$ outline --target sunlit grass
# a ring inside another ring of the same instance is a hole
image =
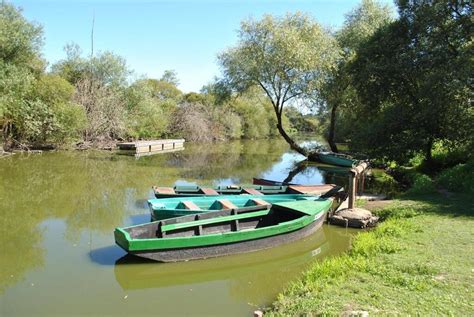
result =
[[[366,311],[375,315],[470,315],[474,308],[474,296],[472,290],[474,259],[474,247],[472,243],[474,236],[474,213],[473,209],[463,212],[463,216],[459,216],[459,209],[473,208],[462,199],[456,196],[448,202],[445,198],[431,195],[431,200],[421,196],[414,200],[402,200],[375,213],[384,220],[376,229],[358,234],[353,241],[351,250],[345,254],[316,263],[308,270],[302,278],[287,288],[268,311],[267,315],[337,315],[354,311]]]

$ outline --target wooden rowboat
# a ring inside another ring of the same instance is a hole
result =
[[[247,186],[228,185],[226,186],[217,186],[212,188],[208,188],[197,186],[186,186],[164,187],[158,187],[156,186],[152,187],[156,198],[164,198],[194,196],[208,196],[225,195],[258,194],[262,195],[271,194],[287,194],[289,190],[287,186],[255,186],[251,185]]]
[[[260,250],[300,239],[311,234],[320,228],[328,211],[332,207],[333,199],[315,199],[276,203],[270,206],[257,206],[252,209],[239,209],[223,210],[168,219],[130,227],[114,229],[115,242],[128,253],[141,257],[164,262],[170,262],[206,258]]]
[[[287,184],[283,185],[281,183],[260,179],[254,179],[254,185],[242,186],[231,185],[223,186],[218,186],[210,188],[195,186],[156,187],[156,186],[152,187],[156,198],[188,197],[201,196],[232,195],[240,195],[244,194],[259,195],[293,194],[315,194],[322,195],[329,191],[337,189],[340,191],[341,187],[332,184],[324,185],[305,185]],[[260,180],[262,183],[258,183]],[[263,183],[264,180],[267,183]]]
[[[347,167],[351,167],[355,166],[358,162],[359,161],[355,159],[348,155],[338,153],[330,152],[319,152],[317,154],[320,161],[327,164],[341,166]]]
[[[271,195],[267,196],[257,195],[227,195],[207,197],[205,196],[197,197],[153,199],[148,200],[148,205],[152,216],[152,220],[158,220],[200,213],[206,213],[218,210],[227,210],[243,208],[251,209],[257,206],[269,206],[276,203],[300,200],[314,200],[320,197],[313,195],[291,194],[284,195]]]

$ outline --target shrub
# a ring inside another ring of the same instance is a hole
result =
[[[372,169],[372,177],[368,179],[367,185],[367,189],[369,192],[378,194],[382,193],[390,197],[393,197],[401,191],[401,187],[399,183],[390,175],[385,172],[385,171],[377,169]]]
[[[471,161],[466,164],[460,164],[448,169],[447,169],[440,173],[436,180],[437,184],[451,191],[469,193],[474,194],[474,161]]]
[[[432,193],[435,189],[434,184],[430,177],[424,174],[418,173],[413,173],[410,175],[411,181],[411,186],[407,193],[414,194],[423,194]]]
[[[210,115],[205,106],[200,104],[186,103],[178,107],[178,108],[174,114],[172,121],[170,125],[173,135],[184,138],[189,141],[213,141],[213,136],[211,132],[211,126]]]
[[[76,92],[74,97],[74,101],[84,107],[87,117],[87,126],[85,130],[85,140],[90,141],[101,139],[110,139],[122,137],[126,129],[126,99],[121,89],[110,85],[104,85],[96,80],[87,78],[76,83]]]
[[[59,144],[63,144],[72,141],[77,140],[81,138],[83,132],[87,125],[87,119],[85,110],[82,106],[69,102],[67,103],[59,104],[55,106],[54,110],[57,123],[57,129],[53,135],[51,139],[54,143]]]

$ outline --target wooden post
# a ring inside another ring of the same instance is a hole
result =
[[[361,183],[360,194],[362,195],[365,189],[365,184],[366,170],[364,170],[361,176]]]
[[[354,208],[355,202],[356,184],[355,178],[355,174],[351,170],[349,178],[349,201],[348,208],[350,209]]]

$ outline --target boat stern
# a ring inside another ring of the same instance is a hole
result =
[[[126,251],[130,251],[130,235],[124,230],[120,228],[116,228],[114,232],[114,235],[116,244]]]

